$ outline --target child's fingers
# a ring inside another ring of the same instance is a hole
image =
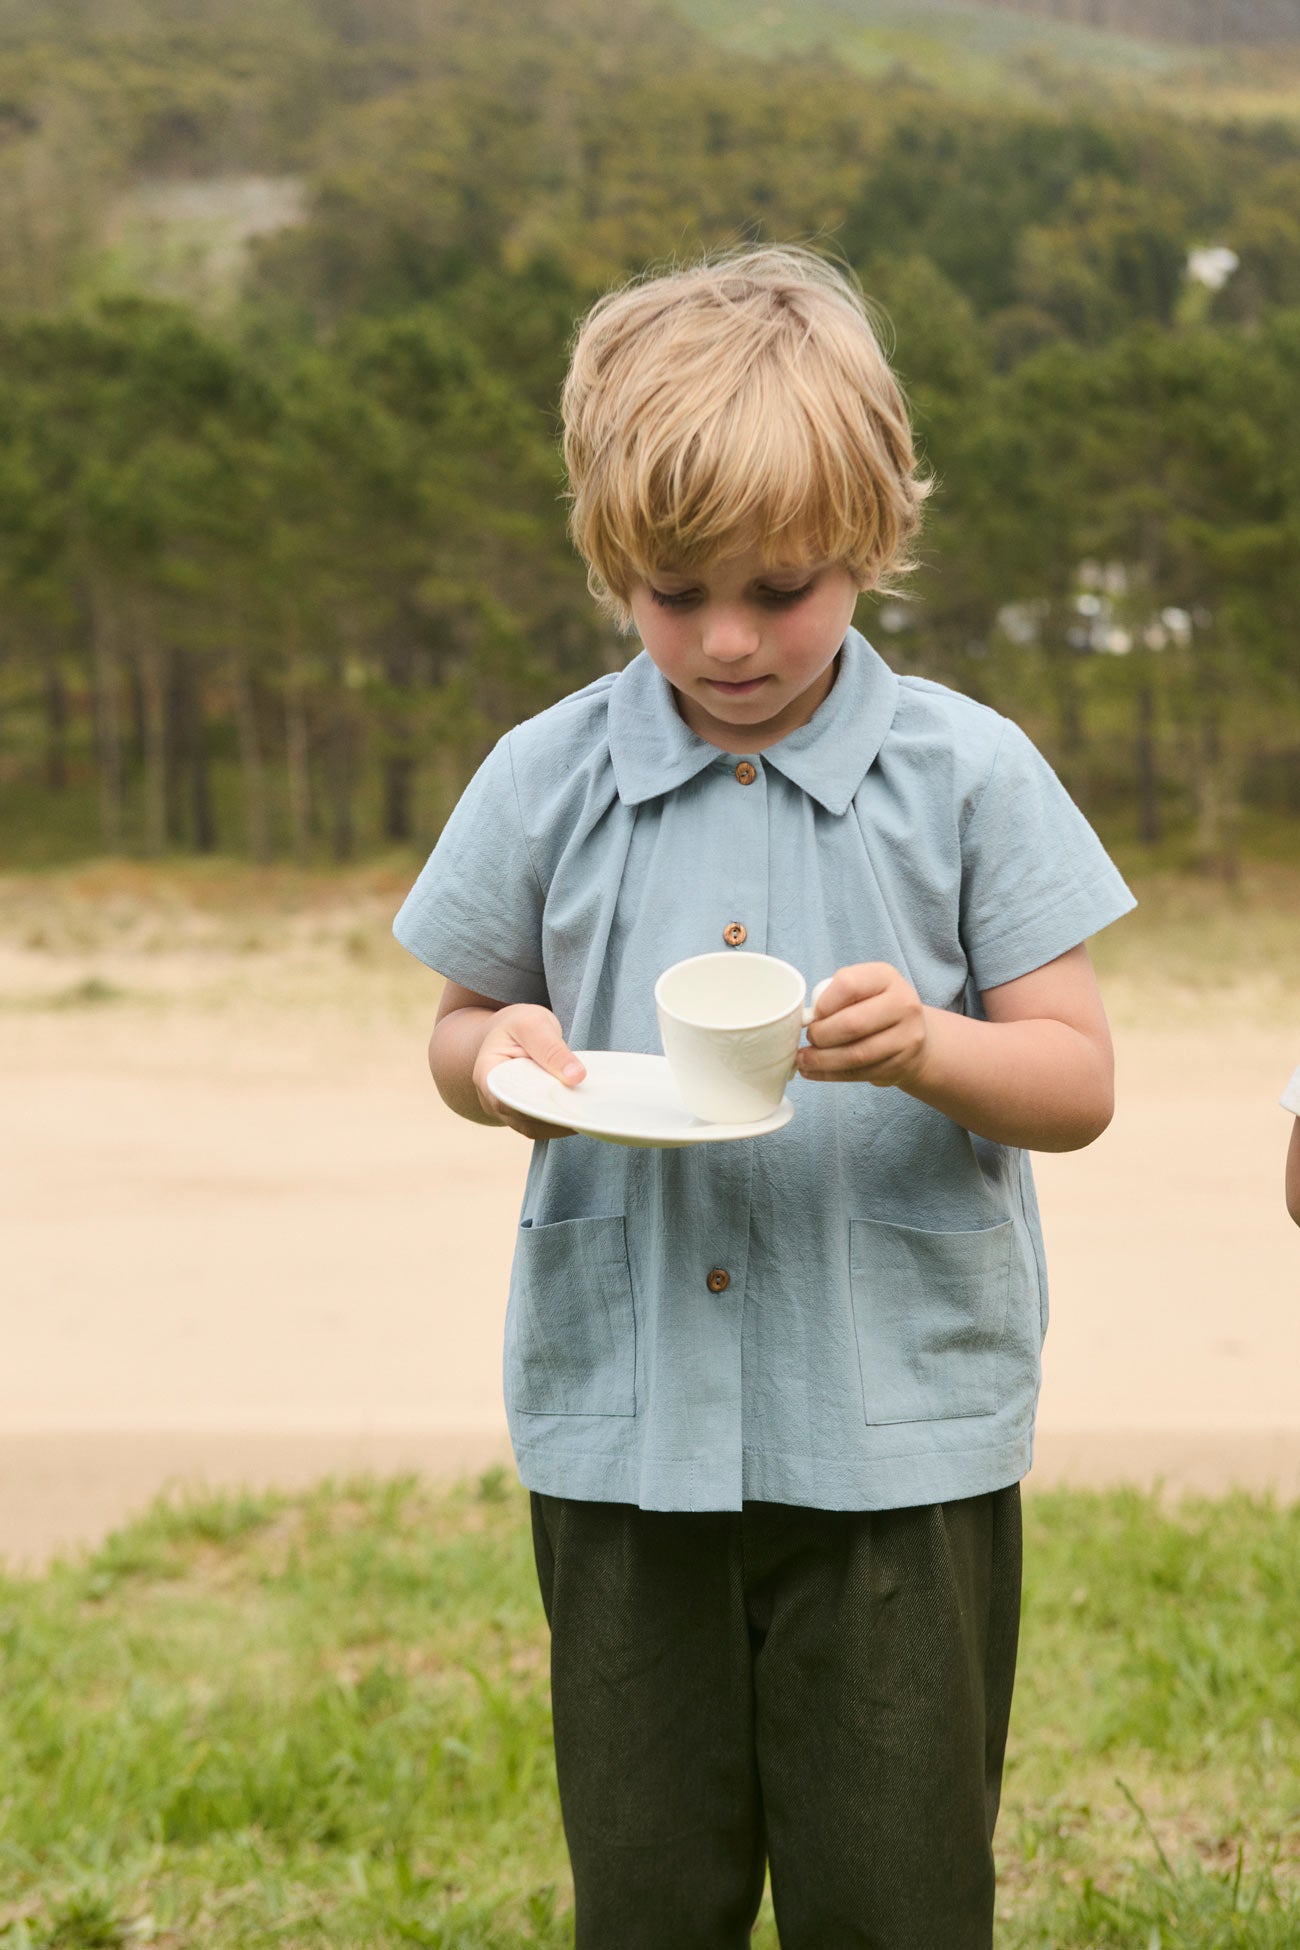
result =
[[[887,1032],[847,1039],[834,1045],[806,1047],[799,1052],[799,1068],[804,1075],[828,1076],[870,1068],[875,1062],[887,1059],[894,1049],[894,1040]]]
[[[486,1040],[478,1058],[481,1069],[479,1093],[487,1108],[508,1128],[531,1140],[550,1140],[575,1134],[569,1126],[536,1119],[502,1103],[485,1083],[496,1062],[523,1054],[548,1073],[572,1088],[585,1079],[586,1068],[565,1043],[558,1021],[550,1011],[523,1007],[517,1012],[513,1011],[501,1022],[502,1038],[500,1048],[492,1048]]]
[[[886,993],[836,1010],[831,1014],[818,1016],[808,1028],[808,1041],[814,1048],[828,1050],[859,1043],[880,1034],[899,1018],[901,1012],[895,999]]]
[[[891,984],[899,979],[897,970],[887,963],[857,964],[840,969],[828,980],[817,985],[812,1000],[814,1023],[819,1023],[854,1005],[884,992]]]
[[[568,1047],[558,1029],[542,1021],[516,1030],[517,1041],[526,1055],[548,1073],[571,1087],[581,1083],[586,1075],[585,1067]]]
[[[479,1093],[484,1105],[505,1127],[533,1140],[556,1138],[575,1134],[570,1128],[532,1118],[503,1103],[490,1089],[481,1088]]]
[[[805,1047],[798,1052],[799,1073],[810,1080],[890,1081],[898,1066],[905,1058],[907,1045],[897,1031],[897,1025],[890,1025],[887,1029],[875,1035],[832,1048]]]

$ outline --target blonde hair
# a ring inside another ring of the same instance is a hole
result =
[[[864,589],[914,568],[909,549],[931,481],[919,477],[905,399],[879,344],[865,298],[851,275],[799,246],[732,251],[634,282],[599,299],[579,326],[562,398],[571,536],[588,565],[591,593],[625,623],[633,584],[664,565],[688,566],[757,546],[798,559],[818,559],[844,565]]]

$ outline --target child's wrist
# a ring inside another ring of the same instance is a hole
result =
[[[921,1035],[919,1044],[914,1054],[904,1065],[895,1080],[898,1087],[909,1093],[918,1093],[934,1086],[936,1059],[936,1037],[936,1019],[943,1018],[948,1013],[931,1005],[921,1004]],[[945,1026],[941,1022],[938,1026],[938,1039],[941,1046]]]

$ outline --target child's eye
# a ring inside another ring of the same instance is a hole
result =
[[[811,579],[793,590],[762,586],[755,590],[753,600],[764,607],[781,608],[793,606],[805,598],[813,588],[815,580]],[[693,588],[678,592],[664,592],[647,583],[647,589],[652,601],[658,606],[670,610],[684,610],[697,605],[703,598],[700,590]]]

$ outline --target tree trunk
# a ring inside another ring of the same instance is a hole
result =
[[[44,750],[44,776],[47,789],[55,794],[67,790],[68,778],[67,755],[68,698],[57,649],[47,645],[43,673],[43,692],[45,737]]]
[[[440,742],[433,746],[430,754],[428,775],[434,838],[441,831],[463,792],[474,767],[472,753]]]
[[[407,749],[386,753],[383,762],[383,830],[385,838],[395,843],[409,843],[413,837],[413,790],[416,771],[415,755]]]
[[[381,726],[385,746],[381,756],[381,819],[384,838],[395,843],[408,843],[413,835],[413,796],[418,756],[411,729],[415,671],[413,644],[407,629],[399,625],[399,634],[386,645],[384,665],[386,681],[397,695],[397,703],[385,710]]]
[[[190,721],[193,708],[193,674],[191,670],[192,653],[172,643],[168,656],[168,839],[175,846],[183,846],[189,839],[189,795],[186,791],[193,748],[193,726]]]
[[[202,671],[190,675],[188,722],[192,828],[194,849],[201,854],[210,854],[216,851],[217,835],[211,787],[211,777]]]
[[[294,857],[301,865],[309,861],[314,827],[310,767],[310,737],[306,709],[307,668],[303,650],[300,618],[295,615],[289,619],[288,638],[289,650],[285,684],[285,712],[286,758],[289,810]]]
[[[117,613],[103,585],[93,587],[90,593],[91,630],[93,649],[96,737],[101,839],[105,851],[116,854],[122,847],[124,816],[121,675]]]
[[[1158,845],[1161,835],[1158,764],[1155,732],[1155,693],[1150,671],[1145,661],[1150,652],[1139,651],[1139,672],[1136,699],[1137,706],[1135,747],[1139,837],[1144,846]]]
[[[1078,654],[1062,642],[1046,646],[1046,653],[1057,722],[1057,758],[1062,776],[1073,796],[1086,808],[1089,793],[1087,736],[1082,691],[1079,679]]]
[[[168,678],[166,654],[158,640],[152,617],[138,616],[135,667],[139,682],[140,720],[143,774],[143,840],[145,853],[155,857],[165,852],[167,841],[167,698]]]
[[[128,719],[129,737],[127,748],[127,761],[129,774],[136,777],[143,771],[147,738],[145,719],[146,712],[145,701],[138,660],[134,654],[134,640],[129,609],[124,609],[122,613],[124,631],[121,641],[127,685],[129,709]]]
[[[1218,878],[1231,886],[1239,879],[1239,844],[1240,805],[1234,766],[1223,735],[1223,679],[1221,671],[1202,645],[1196,660],[1197,694],[1197,734],[1195,796],[1197,815],[1197,863],[1200,873]]]
[[[189,667],[187,655],[173,644],[169,648],[166,660],[165,778],[166,798],[166,831],[169,845],[183,846],[188,838],[184,789],[189,756],[188,691]]]
[[[241,651],[234,656],[235,700],[244,789],[245,817],[248,849],[253,860],[259,865],[267,863],[271,857],[265,768],[253,683],[246,655]]]
[[[177,837],[181,837],[181,807],[188,796],[189,829],[192,848],[198,854],[211,854],[216,848],[216,830],[212,802],[202,666],[193,653],[173,652],[174,787],[176,802]]]
[[[352,859],[355,847],[355,824],[353,804],[355,761],[355,731],[348,701],[340,686],[336,695],[325,751],[325,772],[330,811],[330,838],[332,858],[339,863]]]

